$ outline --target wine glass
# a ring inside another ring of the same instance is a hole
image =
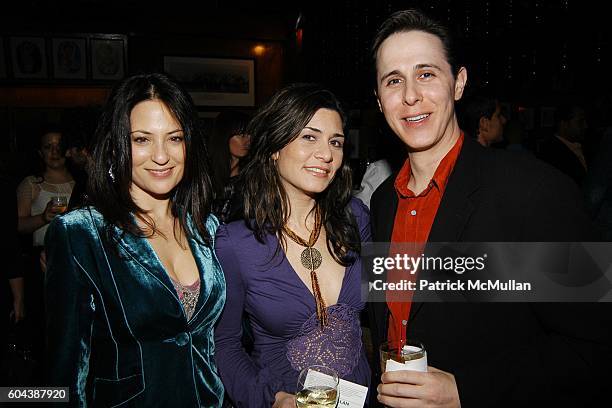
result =
[[[339,394],[338,389],[339,379],[337,373],[332,369],[328,367],[317,365],[313,365],[303,369],[299,374],[297,386],[296,402],[298,408],[332,408],[337,406]]]
[[[380,353],[381,371],[384,372],[388,371],[409,370],[427,372],[427,353],[424,346],[420,341],[414,339],[410,339],[406,341],[383,342],[379,349]]]
[[[62,213],[66,211],[67,210],[68,200],[66,196],[52,196],[51,198],[53,210],[56,213]]]

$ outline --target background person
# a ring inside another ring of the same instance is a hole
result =
[[[47,225],[56,215],[66,210],[66,208],[60,208],[53,205],[51,198],[55,196],[61,196],[69,200],[74,184],[74,180],[66,165],[65,150],[62,137],[62,132],[57,128],[47,125],[41,135],[39,148],[37,153],[40,159],[40,169],[33,175],[26,177],[19,185],[17,189],[18,209],[18,231],[23,234],[33,233],[32,245],[36,248],[42,248]]]
[[[462,130],[470,137],[476,139],[483,147],[488,147],[492,144],[502,142],[504,133],[504,127],[507,121],[501,110],[501,106],[498,100],[484,94],[473,94],[461,102],[461,108],[458,112],[458,119]]]
[[[100,108],[92,107],[73,109],[70,113],[69,127],[66,131],[66,137],[65,144],[69,167],[75,179],[75,184],[68,205],[69,210],[86,205],[87,200],[88,178],[89,167],[91,160],[91,146],[100,114]]]
[[[242,217],[242,195],[236,194],[237,188],[237,178],[249,150],[250,136],[246,130],[250,118],[247,114],[237,111],[223,111],[216,117],[210,141],[211,163],[213,174],[213,184],[215,192],[215,200],[213,206],[213,211],[223,224]]]
[[[546,140],[539,150],[538,157],[555,167],[567,175],[575,181],[577,185],[581,186],[587,173],[587,161],[582,144],[585,140],[588,128],[588,124],[586,118],[586,113],[583,107],[575,103],[562,103],[555,109],[555,121],[556,131],[554,135]]]
[[[74,185],[74,180],[66,165],[65,153],[62,130],[57,126],[50,124],[46,124],[41,127],[39,143],[39,147],[36,153],[38,157],[38,166],[33,175],[25,177],[19,184],[17,188],[17,228],[19,233],[27,237],[32,236],[31,246],[22,245],[23,254],[22,258],[24,273],[24,293],[25,307],[29,316],[24,320],[23,329],[24,347],[30,350],[33,358],[39,366],[36,372],[41,373],[44,369],[44,322],[43,275],[39,261],[44,245],[44,239],[49,223],[55,217],[65,211]],[[53,197],[60,197],[65,201],[60,205],[52,201]]]

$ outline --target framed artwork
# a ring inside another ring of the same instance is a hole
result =
[[[164,56],[164,71],[173,76],[188,89],[196,105],[203,106],[255,106],[255,72],[253,59],[237,59]]]
[[[122,79],[125,75],[126,69],[127,41],[125,36],[119,35],[96,35],[91,38],[91,67],[92,79],[97,80],[117,80]]]
[[[53,77],[57,79],[87,79],[87,67],[86,38],[53,38],[51,46],[53,66]]]
[[[10,37],[10,49],[14,79],[43,79],[48,77],[47,63],[46,43],[44,37],[27,37]]]
[[[4,38],[0,37],[0,80],[8,78],[7,77],[7,73],[8,69],[6,65],[7,63],[7,58],[5,54],[4,42]]]

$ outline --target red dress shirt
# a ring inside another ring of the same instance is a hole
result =
[[[462,132],[456,143],[441,161],[426,189],[416,196],[408,187],[411,173],[410,161],[408,157],[397,176],[394,184],[399,200],[395,217],[391,241],[390,256],[408,253],[409,256],[419,256],[424,248],[426,243],[449,178],[455,164],[463,143],[464,136]],[[388,330],[388,342],[396,342],[406,339],[406,328],[411,307],[413,291],[387,291],[387,301],[390,312]],[[390,270],[387,276],[387,282],[400,282],[406,279],[414,282],[416,278],[416,273],[411,274],[404,270]]]

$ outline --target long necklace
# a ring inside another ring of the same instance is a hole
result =
[[[326,306],[321,294],[318,282],[316,270],[319,268],[322,262],[322,255],[314,246],[318,239],[320,234],[322,223],[320,210],[317,205],[315,212],[315,220],[314,227],[310,234],[308,242],[300,237],[285,225],[282,230],[288,237],[299,245],[306,247],[302,252],[300,258],[302,264],[306,269],[310,270],[311,283],[316,306],[316,313],[321,326],[324,327],[327,323]]]

